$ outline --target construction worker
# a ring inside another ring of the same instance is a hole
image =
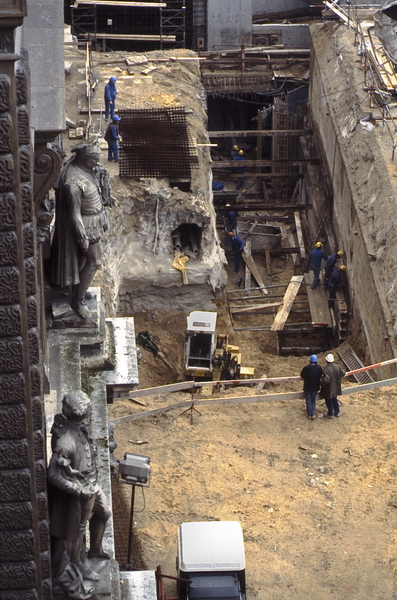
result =
[[[342,273],[346,271],[346,265],[340,265],[339,267],[335,267],[331,274],[329,281],[329,285],[328,289],[329,293],[328,298],[328,304],[329,308],[333,308],[335,303],[336,295],[337,288],[340,282],[342,277]]]
[[[224,228],[226,233],[226,237],[224,243],[227,246],[229,239],[228,233],[234,231],[237,225],[237,215],[235,211],[230,210],[222,211],[220,216],[224,218]],[[224,206],[227,210],[231,205],[229,203]]]
[[[245,161],[244,151],[240,149],[237,154],[234,158],[233,160],[236,161]],[[243,188],[244,184],[244,180],[240,178],[237,182],[236,186],[236,190]],[[241,166],[240,166],[235,169],[235,173],[240,174],[246,173],[245,172],[245,167]]]
[[[321,386],[321,391],[324,397],[327,406],[328,412],[323,414],[323,417],[330,419],[340,416],[340,409],[337,396],[341,393],[341,380],[344,375],[345,377],[345,372],[339,365],[334,363],[334,357],[331,353],[326,356],[327,365],[323,370],[323,375],[320,382]]]
[[[233,273],[238,273],[240,268],[240,263],[242,254],[244,250],[245,242],[232,232],[229,232],[228,235],[231,241],[232,250],[231,255],[235,257],[234,268]]]
[[[322,260],[327,260],[327,255],[323,252],[322,247],[323,246],[322,242],[318,241],[315,246],[311,253],[310,258],[310,266],[314,274],[312,283],[310,289],[314,289],[320,282],[320,275]]]
[[[343,254],[343,251],[338,251],[338,252],[331,254],[328,258],[325,264],[324,271],[324,280],[323,285],[325,290],[327,291],[329,286],[329,279],[338,259],[342,258]]]
[[[310,363],[303,368],[300,375],[304,382],[303,390],[306,403],[307,417],[312,420],[315,419],[316,413],[316,395],[320,388],[320,380],[323,374],[323,369],[318,364],[318,357],[314,354],[309,357]]]
[[[118,147],[118,143],[117,143],[120,139],[118,129],[118,124],[121,120],[118,115],[113,115],[111,121],[108,125],[104,138],[108,144],[108,161],[115,160],[115,161],[119,160]]]
[[[238,145],[234,144],[230,153],[230,160],[235,160],[233,159],[237,156],[240,149]]]
[[[117,91],[116,86],[116,78],[111,76],[109,80],[105,87],[104,95],[105,105],[105,119],[107,120],[108,118],[113,116],[115,109]]]

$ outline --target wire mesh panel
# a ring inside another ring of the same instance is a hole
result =
[[[197,150],[188,129],[185,110],[182,106],[172,108],[148,109],[132,109],[120,110],[118,113],[121,118],[119,129],[123,141],[120,146],[120,162],[119,173],[121,177],[141,177],[183,179],[191,179],[191,167],[198,167],[198,159]]]

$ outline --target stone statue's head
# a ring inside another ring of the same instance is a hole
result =
[[[82,163],[89,168],[94,168],[99,161],[100,155],[100,148],[97,136],[93,136],[87,140],[85,140],[77,145],[72,150],[75,154],[77,161]]]
[[[86,417],[88,413],[90,406],[90,400],[89,396],[85,393],[79,390],[69,392],[63,397],[62,404],[62,411],[64,415],[68,418],[77,419],[82,419]]]

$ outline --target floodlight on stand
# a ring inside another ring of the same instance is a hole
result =
[[[126,452],[124,455],[124,460],[119,462],[119,471],[120,475],[125,482],[126,483],[143,487],[149,487],[150,471],[150,457],[130,453]]]

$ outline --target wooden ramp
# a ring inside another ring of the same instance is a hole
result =
[[[332,320],[330,311],[328,305],[328,301],[327,294],[323,287],[319,286],[311,291],[310,287],[312,280],[312,273],[304,273],[304,281],[307,287],[307,291],[310,310],[312,323],[315,326],[332,327]]]
[[[298,276],[293,276],[287,288],[286,292],[284,296],[283,302],[278,311],[274,321],[271,327],[271,331],[282,331],[288,318],[290,312],[293,304],[297,295],[301,284],[304,278],[304,277],[300,275]]]
[[[269,294],[269,293],[265,286],[258,268],[252,257],[244,252],[243,252],[242,256],[248,268],[255,279],[257,283],[260,288],[260,293],[265,296]]]

